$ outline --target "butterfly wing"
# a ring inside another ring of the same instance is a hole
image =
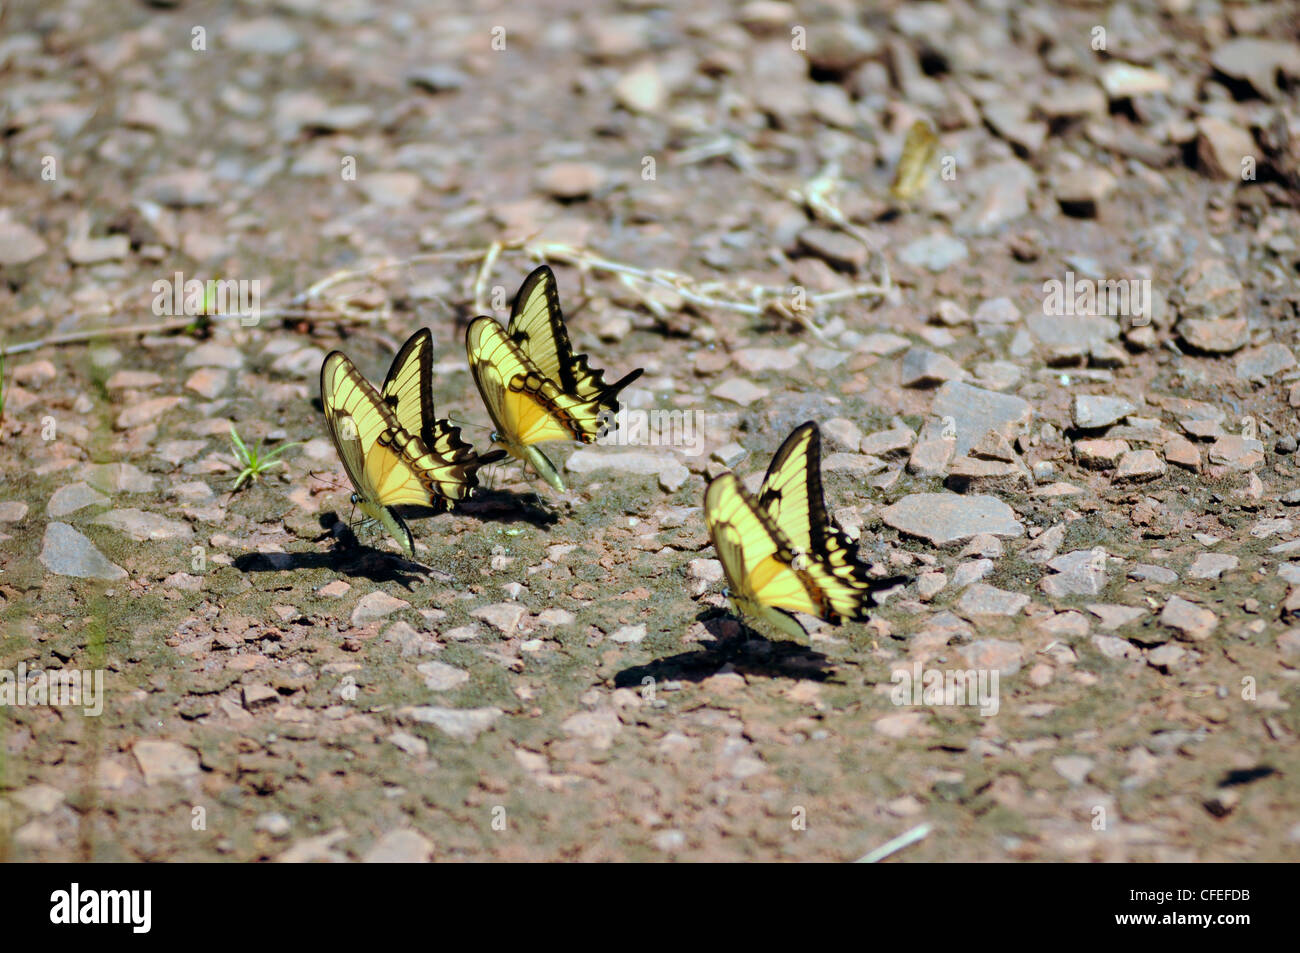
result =
[[[917,120],[909,129],[891,187],[891,193],[896,199],[909,200],[922,193],[929,183],[934,171],[934,161],[939,142],[932,126],[924,120]]]
[[[437,495],[448,500],[467,499],[478,484],[477,468],[506,456],[499,452],[481,456],[474,453],[472,446],[461,438],[461,429],[436,415],[433,399],[433,340],[428,328],[421,328],[406,341],[391,364],[382,389],[383,399],[403,431],[419,437],[422,448],[412,448],[412,452],[428,469],[437,485]]]
[[[796,636],[805,635],[803,629],[789,613],[796,611],[819,616],[821,608],[805,577],[792,566],[794,556],[777,528],[744,489],[733,472],[725,472],[711,481],[705,495],[705,521],[728,583],[729,594],[740,614],[768,620],[783,631]]]
[[[516,296],[508,328],[508,336],[533,363],[540,374],[556,383],[563,392],[577,398],[598,401],[612,413],[618,410],[617,393],[643,374],[643,369],[634,370],[614,384],[606,385],[603,381],[603,370],[591,369],[587,354],[575,355],[564,323],[555,276],[549,266],[541,265],[528,275]]]
[[[867,618],[868,599],[873,591],[895,584],[898,580],[872,579],[866,566],[857,560],[852,542],[831,521],[825,507],[820,467],[820,432],[815,422],[810,421],[798,427],[790,434],[774,456],[761,486],[757,505],[787,540],[801,574],[808,579],[820,611],[809,613],[833,622],[841,618],[859,620]]]

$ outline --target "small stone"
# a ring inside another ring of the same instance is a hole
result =
[[[504,602],[481,607],[472,611],[471,615],[484,621],[506,635],[510,635],[514,633],[523,617],[527,615],[527,609],[518,603]]]
[[[645,625],[633,625],[629,626],[624,626],[611,633],[609,637],[611,641],[623,644],[635,644],[641,642],[645,637],[647,633],[647,629]]]
[[[1168,673],[1178,667],[1188,656],[1187,650],[1173,643],[1167,643],[1151,650],[1147,656],[1147,663],[1157,669]]]
[[[200,774],[199,758],[197,752],[178,743],[164,741],[139,740],[134,743],[132,750],[148,786],[168,781],[181,781]]]
[[[1246,438],[1239,435],[1225,434],[1217,439],[1211,446],[1208,453],[1210,463],[1225,466],[1238,471],[1247,471],[1256,469],[1264,464],[1264,451],[1262,442],[1256,439]]]
[[[1077,395],[1073,398],[1071,415],[1075,426],[1084,429],[1095,429],[1109,426],[1118,422],[1136,411],[1136,407],[1126,399],[1112,396]]]
[[[371,622],[377,621],[395,612],[410,608],[410,603],[392,596],[385,592],[376,590],[367,594],[358,601],[351,615],[351,625],[355,627],[362,627]]]
[[[660,112],[666,104],[668,97],[668,90],[661,75],[653,63],[646,62],[621,76],[615,85],[614,92],[616,101],[626,109],[634,113],[653,114]]]
[[[1177,294],[1180,318],[1184,323],[1190,320],[1223,320],[1237,317],[1244,302],[1244,290],[1241,282],[1227,261],[1216,258],[1205,258],[1195,262],[1179,276]],[[1187,336],[1180,326],[1180,331],[1186,340]],[[1215,350],[1207,347],[1202,350]]]
[[[923,238],[912,241],[900,251],[899,258],[903,263],[917,267],[923,267],[933,272],[942,272],[958,262],[966,259],[969,254],[966,243],[948,234],[937,232]]]
[[[1264,381],[1273,376],[1296,365],[1296,359],[1291,349],[1279,343],[1274,342],[1262,347],[1243,352],[1236,360],[1236,373],[1238,378],[1254,381]]]
[[[547,167],[539,174],[538,183],[540,190],[555,198],[567,201],[575,200],[589,196],[600,189],[604,182],[604,174],[600,167],[589,163],[577,162],[561,162]]]
[[[1214,116],[1200,116],[1195,122],[1197,133],[1197,156],[1202,170],[1213,178],[1230,181],[1239,181],[1242,176],[1242,160],[1248,157],[1255,158],[1260,151],[1248,130]]]
[[[143,401],[128,407],[119,414],[114,424],[115,428],[119,430],[126,430],[157,422],[162,418],[167,411],[182,403],[182,398],[173,396],[166,396]]]
[[[445,691],[453,689],[468,682],[471,676],[468,672],[450,665],[435,660],[422,663],[417,666],[417,671],[424,679],[425,688],[434,691]]]
[[[689,481],[691,475],[689,470],[684,464],[674,461],[664,466],[659,472],[658,482],[660,489],[667,493],[675,493]]]
[[[712,390],[711,394],[716,398],[743,406],[748,406],[766,397],[770,393],[768,389],[755,384],[745,378],[732,378]]]
[[[956,652],[963,660],[967,668],[990,670],[997,670],[1002,677],[1012,677],[1019,671],[1023,664],[1024,650],[1020,643],[999,639],[981,639],[957,647]]]
[[[841,231],[819,226],[810,226],[799,233],[798,240],[804,248],[836,267],[851,271],[857,271],[866,266],[870,250],[859,240]]]
[[[403,828],[387,832],[362,856],[362,863],[402,864],[431,862],[433,854],[433,844],[417,831],[407,828]]]
[[[1146,482],[1162,477],[1166,471],[1166,465],[1153,450],[1138,450],[1128,452],[1123,455],[1111,481],[1116,484]]]
[[[1232,555],[1215,553],[1201,553],[1195,560],[1188,570],[1189,578],[1208,579],[1219,579],[1223,572],[1235,570],[1239,563],[1238,557]]]
[[[1209,638],[1217,626],[1218,618],[1213,611],[1199,606],[1178,596],[1172,596],[1166,604],[1160,616],[1161,625],[1174,629],[1179,638],[1189,641],[1202,641]]]
[[[1110,469],[1118,466],[1120,459],[1131,450],[1127,441],[1119,439],[1086,439],[1076,441],[1073,445],[1074,454],[1079,463],[1086,468],[1096,470]]]
[[[903,427],[874,433],[861,438],[858,448],[858,452],[875,456],[882,457],[898,453],[905,453],[910,450],[916,439],[916,435],[910,428]]]
[[[279,694],[275,689],[265,685],[245,685],[242,690],[242,699],[244,708],[250,712],[269,707],[279,702]]]
[[[950,381],[960,381],[968,376],[964,369],[949,357],[926,349],[913,347],[903,356],[901,371],[901,384],[905,387],[923,387]]]
[[[957,605],[958,609],[966,615],[996,615],[1011,616],[1018,615],[1030,602],[1029,596],[1023,594],[1005,591],[984,583],[974,583],[966,589]]]
[[[115,581],[126,578],[128,573],[107,559],[93,544],[89,539],[66,523],[52,522],[47,525],[39,560],[47,570],[59,575]]]
[[[1107,635],[1095,635],[1090,638],[1093,645],[1104,657],[1116,660],[1131,659],[1138,659],[1141,655],[1140,650],[1125,639]]]
[[[1084,784],[1095,763],[1092,759],[1081,756],[1065,756],[1052,759],[1052,766],[1057,773],[1073,786],[1079,786]]]
[[[1103,88],[1111,100],[1117,100],[1165,93],[1170,90],[1170,80],[1157,70],[1147,69],[1118,61],[1112,61],[1104,66],[1101,72],[1101,82]]]
[[[41,256],[48,250],[48,246],[38,234],[25,226],[14,222],[0,222],[0,266],[13,267],[25,264]]]
[[[397,709],[397,714],[399,718],[435,726],[451,737],[463,741],[472,741],[482,732],[489,729],[504,713],[501,709],[493,707],[470,709],[448,708],[429,706],[409,706]]]
[[[1024,534],[1024,528],[1009,505],[994,497],[985,495],[964,496],[951,493],[923,493],[908,495],[883,510],[881,516],[885,523],[900,532],[924,539],[936,546],[956,545],[980,534],[989,534],[1003,538],[1018,538]]]

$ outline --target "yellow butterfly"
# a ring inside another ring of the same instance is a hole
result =
[[[478,484],[476,469],[506,455],[502,452],[479,456],[461,439],[459,429],[434,415],[432,396],[432,341],[428,331],[422,329],[408,340],[389,369],[382,394],[360,374],[347,356],[336,350],[327,355],[321,369],[321,394],[328,430],[355,491],[351,499],[367,517],[378,521],[413,555],[413,536],[394,506],[450,507],[450,501],[468,498]]]
[[[926,120],[918,120],[909,128],[890,192],[896,199],[909,200],[921,194],[929,184],[934,172],[934,162],[939,144],[938,138],[932,126]]]
[[[607,433],[619,408],[617,394],[644,372],[637,368],[612,385],[603,383],[603,371],[590,368],[587,355],[575,355],[566,332],[553,271],[543,264],[526,278],[515,299],[508,327],[503,329],[493,317],[478,316],[467,329],[466,344],[471,373],[495,426],[493,441],[501,443],[512,456],[531,464],[536,472],[561,493],[566,487],[555,466],[535,444],[552,441],[578,441],[589,444]]]
[[[825,509],[820,472],[820,432],[815,422],[807,422],[792,431],[772,460],[755,500],[730,470],[716,477],[707,487],[704,509],[706,524],[725,573],[731,601],[741,615],[766,620],[785,633],[800,637],[807,633],[791,613],[800,612],[837,624],[841,620],[865,620],[870,595],[903,581],[897,578],[872,579],[867,566],[857,561],[852,543],[831,521]]]

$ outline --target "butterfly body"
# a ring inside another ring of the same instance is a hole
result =
[[[870,594],[900,581],[873,579],[854,554],[852,544],[826,513],[820,474],[820,433],[815,423],[808,422],[793,430],[773,459],[756,498],[747,492],[735,474],[727,471],[711,481],[705,496],[705,519],[728,583],[728,595],[740,615],[765,620],[789,635],[807,634],[792,613],[799,612],[831,622],[866,619]]]
[[[574,355],[563,320],[554,275],[549,267],[543,265],[530,274],[517,294],[507,328],[488,316],[477,317],[467,328],[466,344],[471,373],[495,426],[493,437],[512,456],[528,464],[549,484],[563,493],[565,486],[558,469],[536,444],[571,440],[589,444],[605,433],[618,408],[617,393],[642,374],[641,368],[608,385],[603,382],[603,371],[591,369],[587,355]]]

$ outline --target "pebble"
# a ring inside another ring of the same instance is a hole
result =
[[[1156,70],[1143,68],[1119,61],[1113,61],[1103,66],[1100,77],[1102,86],[1111,100],[1117,100],[1166,93],[1170,90],[1170,81],[1164,74]]]
[[[1277,78],[1279,72],[1293,78],[1300,77],[1300,45],[1293,42],[1249,36],[1240,36],[1218,45],[1209,57],[1211,65],[1226,76],[1249,83],[1255,92],[1266,99],[1276,99],[1280,93]]]
[[[866,266],[870,251],[861,241],[841,231],[819,226],[811,226],[800,231],[798,238],[799,243],[810,252],[836,267],[857,272]]]
[[[114,427],[119,430],[127,430],[157,422],[169,411],[182,403],[182,397],[166,396],[143,401],[128,407],[120,412],[114,423]]]
[[[132,751],[148,786],[169,781],[183,781],[200,773],[199,755],[194,750],[178,743],[166,741],[137,740],[132,747]]]
[[[1023,398],[998,393],[957,381],[950,381],[939,388],[931,404],[930,413],[940,419],[951,417],[955,427],[955,455],[967,455],[973,447],[992,430],[1010,441],[1029,427],[1033,414],[1032,406]]]
[[[417,672],[423,677],[426,688],[432,691],[444,691],[456,688],[470,680],[469,672],[438,661],[429,661],[417,665]]]
[[[1215,553],[1201,553],[1195,560],[1188,570],[1189,578],[1208,579],[1219,579],[1223,572],[1236,569],[1239,563],[1238,557],[1232,555]]]
[[[962,380],[968,376],[965,370],[949,357],[924,348],[913,347],[903,355],[901,367],[901,384],[905,387],[926,387],[949,381]]]
[[[1244,159],[1248,157],[1255,158],[1258,151],[1254,138],[1247,129],[1214,116],[1200,116],[1195,121],[1197,136],[1197,156],[1201,169],[1213,178],[1228,181],[1241,181]]]
[[[1082,756],[1064,756],[1051,759],[1051,763],[1054,770],[1063,778],[1073,786],[1079,786],[1084,784],[1095,763],[1093,759]]]
[[[1119,439],[1085,439],[1075,441],[1072,448],[1078,462],[1085,468],[1095,470],[1110,469],[1117,466],[1122,456],[1131,450],[1127,441]]]
[[[1227,262],[1217,258],[1208,258],[1196,261],[1179,276],[1175,295],[1181,320],[1216,320],[1236,318],[1244,302],[1244,290],[1241,282]]]
[[[433,725],[452,738],[463,741],[472,741],[481,733],[489,729],[504,713],[500,708],[488,707],[472,709],[449,708],[432,706],[405,706],[398,709],[396,713],[400,719]]]
[[[601,168],[590,163],[576,162],[560,162],[547,167],[540,172],[537,181],[540,190],[555,198],[568,201],[586,197],[599,190],[603,184],[605,176]]]
[[[1030,597],[1024,594],[1006,591],[984,583],[975,583],[966,588],[961,598],[957,604],[957,608],[966,615],[995,615],[1012,616],[1017,615],[1030,603]]]
[[[1218,623],[1218,619],[1215,613],[1178,596],[1172,596],[1165,605],[1160,616],[1160,623],[1165,626],[1174,630],[1179,637],[1187,641],[1203,641],[1211,636]]]
[[[423,180],[415,173],[400,171],[390,172],[371,172],[358,176],[357,183],[369,203],[382,207],[397,208],[405,208],[415,202],[425,187]]]
[[[1244,318],[1219,320],[1186,319],[1179,322],[1178,332],[1183,342],[1195,350],[1212,354],[1222,354],[1231,353],[1240,349],[1248,342],[1248,325]]]
[[[353,627],[361,627],[385,617],[393,613],[410,607],[410,603],[390,595],[383,591],[376,590],[367,594],[359,599],[351,614],[350,620]]]
[[[646,62],[621,76],[615,85],[614,94],[616,101],[626,109],[634,113],[653,114],[660,112],[668,101],[668,89],[658,69],[650,62]]]
[[[39,560],[47,570],[58,575],[114,581],[126,578],[127,573],[104,556],[89,539],[66,523],[52,522],[47,525]]]
[[[47,244],[38,234],[20,223],[0,221],[0,266],[14,267],[25,264],[38,258],[48,250]]]
[[[746,407],[768,396],[769,389],[756,384],[744,378],[733,378],[717,386],[710,392],[713,397]]]
[[[66,250],[70,262],[77,265],[92,265],[125,259],[130,254],[130,239],[125,235],[118,234],[100,238],[81,237],[68,240]]]
[[[956,652],[964,661],[967,668],[997,670],[1002,677],[1011,677],[1019,672],[1023,663],[1024,649],[1019,643],[1006,640],[989,638],[977,640],[956,648]],[[1027,604],[1029,597],[1022,597]],[[971,590],[967,590],[968,596]]]
[[[489,605],[474,610],[470,613],[473,617],[483,620],[506,636],[514,633],[520,622],[528,613],[527,608],[519,603],[511,602],[503,602]]]
[[[0,505],[0,523],[12,523],[22,521],[27,515],[29,508],[25,502],[19,501],[2,501]],[[50,515],[62,515],[60,514],[50,513]]]
[[[1112,478],[1112,482],[1117,484],[1146,482],[1163,477],[1167,469],[1165,464],[1153,450],[1132,450],[1123,454]]]
[[[646,626],[642,624],[623,626],[611,633],[609,637],[611,641],[623,644],[635,644],[640,642],[647,636],[647,630]]]
[[[1118,422],[1136,411],[1136,407],[1126,399],[1112,396],[1076,395],[1073,400],[1071,416],[1075,426],[1084,429],[1093,429],[1106,427]]]
[[[292,52],[300,45],[300,36],[279,17],[255,17],[243,20],[233,20],[225,27],[220,39],[222,45],[238,52],[282,55]]]
[[[899,252],[899,261],[915,267],[922,267],[932,272],[942,272],[958,262],[965,260],[969,253],[965,242],[950,235],[940,232],[912,241]]]
[[[431,862],[433,855],[433,844],[417,831],[407,828],[400,828],[386,833],[374,843],[371,847],[361,858],[363,863],[399,864]]]
[[[954,546],[982,533],[1004,538],[1018,538],[1026,532],[1010,506],[993,496],[981,495],[964,496],[953,493],[921,493],[908,495],[881,511],[881,516],[885,523],[902,533],[923,539],[935,546]]]
[[[894,454],[905,453],[911,449],[916,440],[916,435],[911,429],[903,427],[873,433],[861,438],[857,449],[859,453],[882,457]]]
[[[1296,359],[1291,349],[1282,344],[1274,342],[1259,348],[1248,350],[1239,355],[1236,362],[1236,375],[1240,379],[1262,381],[1296,365]]]

